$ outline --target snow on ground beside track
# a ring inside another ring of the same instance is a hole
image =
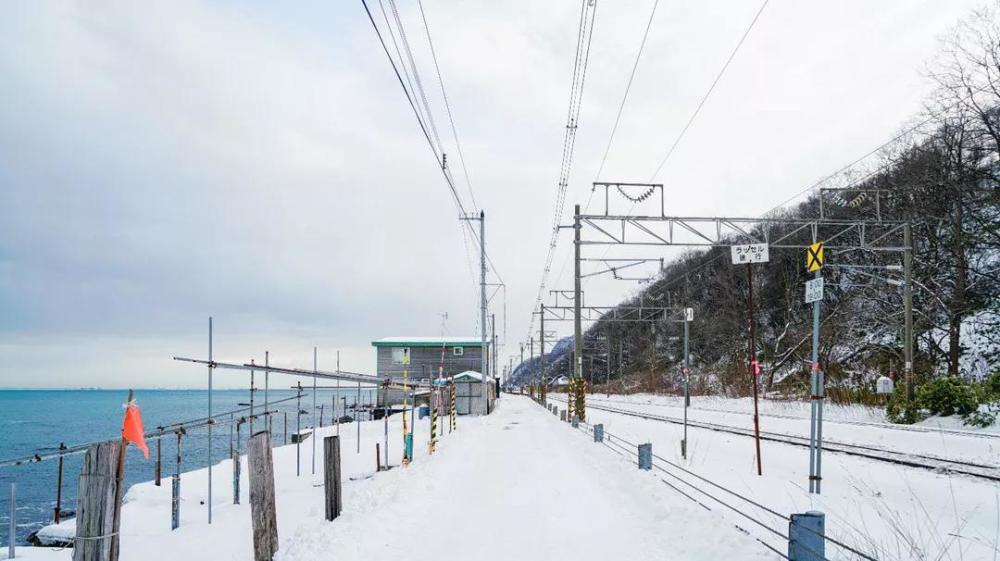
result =
[[[607,431],[633,442],[652,442],[654,453],[785,514],[815,509],[827,513],[827,533],[875,554],[880,560],[951,559],[967,561],[1000,559],[1000,483],[960,476],[953,476],[834,453],[823,454],[823,495],[808,494],[808,453],[805,448],[772,442],[762,442],[763,477],[756,476],[753,438],[703,429],[689,428],[689,459],[680,458],[681,426],[622,415],[590,408],[587,414],[589,423],[603,423]],[[854,432],[877,431],[885,434],[868,437],[893,442],[911,434],[890,429],[844,425]],[[833,546],[827,549],[829,559],[852,559]],[[773,428],[774,418],[762,418],[762,430]],[[948,434],[938,452],[951,450]],[[744,413],[741,426],[750,426],[751,419]],[[973,439],[985,450],[987,439]],[[997,463],[996,448],[992,448],[993,463]],[[831,431],[832,422],[824,430]],[[603,395],[589,397],[603,399]]]
[[[274,448],[279,550],[276,561],[399,559],[447,561],[453,560],[572,559],[577,561],[648,558],[753,560],[777,558],[771,551],[669,490],[654,473],[639,471],[633,463],[590,441],[526,398],[505,395],[498,410],[486,418],[458,418],[458,431],[441,437],[437,454],[427,456],[428,418],[416,424],[415,460],[412,466],[375,474],[375,442],[383,443],[383,422],[362,423],[362,453],[356,454],[355,425],[341,426],[344,512],[334,523],[324,521],[321,443],[317,446],[317,474],[311,475],[312,438],[301,444],[302,476],[295,476],[296,446]],[[223,461],[213,468],[214,523],[206,524],[206,469],[182,473],[181,528],[170,531],[170,479],[160,488],[146,482],[129,488],[123,508],[121,560],[251,561],[252,549],[246,461],[243,457],[242,504],[232,505],[231,461]],[[71,558],[71,549],[17,548],[18,559],[64,561]],[[398,414],[389,420],[391,462],[398,465],[402,430]],[[318,430],[319,438],[335,433],[333,426]]]
[[[773,559],[775,555],[729,526],[720,527],[716,518],[674,494],[651,473],[639,471],[636,466],[590,441],[526,398],[511,396],[503,398],[501,408],[488,418],[472,421],[449,441],[449,446],[428,460],[378,476],[362,500],[346,503],[344,517],[332,526],[315,519],[301,526],[278,560],[301,561],[316,559],[326,552],[336,552],[339,559],[429,559],[530,560],[560,559],[589,560],[667,558],[674,560],[739,559]]]
[[[847,443],[871,446],[912,454],[920,454],[1000,466],[1000,434],[983,430],[940,431],[926,426],[911,431],[907,426],[875,422],[871,424],[857,424],[867,407],[859,406],[824,407],[824,438],[832,442]],[[700,398],[693,397],[688,412],[689,420],[725,425],[745,429],[752,429],[752,399]],[[810,429],[808,404],[760,401],[760,419],[761,431],[798,436],[808,438]],[[595,406],[623,407],[634,411],[681,419],[683,415],[683,401],[680,397],[643,395],[622,396],[598,394],[590,394],[587,399]],[[833,415],[826,415],[831,408]]]

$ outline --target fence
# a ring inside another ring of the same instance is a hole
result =
[[[825,523],[822,513],[815,512],[787,515],[713,481],[654,453],[650,445],[631,442],[606,430],[603,424],[593,425],[580,421],[574,428],[591,436],[593,441],[602,445],[635,463],[638,468],[656,470],[661,476],[660,481],[682,496],[708,511],[713,511],[712,505],[721,507],[763,531],[770,538],[770,542],[737,523],[735,527],[780,557],[792,561],[830,561],[825,552],[827,544],[840,549],[857,559],[868,561],[878,561],[875,557],[828,535],[825,530]],[[782,543],[777,545],[773,543],[773,538],[779,538]],[[787,553],[782,552],[780,545],[785,545]],[[774,526],[780,523],[784,528]]]

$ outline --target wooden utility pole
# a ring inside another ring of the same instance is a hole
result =
[[[753,420],[754,424],[756,452],[756,459],[758,475],[762,475],[762,466],[760,440],[758,405],[758,388],[757,375],[759,367],[756,355],[755,327],[753,301],[753,286],[752,265],[748,262],[746,265],[748,285],[748,310],[749,332],[749,371],[752,382],[753,390],[754,412]]]

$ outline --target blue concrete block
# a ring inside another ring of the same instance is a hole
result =
[[[791,515],[789,525],[789,534],[788,555],[789,561],[825,561],[825,514],[817,511],[810,511],[805,513]]]
[[[652,443],[646,443],[638,445],[638,461],[639,469],[648,470],[652,469]]]

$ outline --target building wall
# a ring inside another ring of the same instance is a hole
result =
[[[430,380],[438,377],[438,372],[441,361],[441,347],[410,347],[410,363],[407,368],[408,376],[416,380],[424,378]],[[481,357],[482,349],[478,347],[463,347],[465,353],[461,356],[454,356],[452,347],[448,345],[445,349],[444,362],[444,376],[449,377],[470,370],[477,372],[481,370]],[[377,356],[377,362],[376,371],[378,376],[402,376],[404,365],[394,363],[392,359],[392,347],[376,346]],[[489,355],[486,362],[489,363]]]

